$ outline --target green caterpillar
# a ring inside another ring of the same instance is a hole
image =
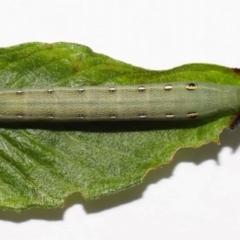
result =
[[[216,84],[187,82],[170,82],[156,84],[105,86],[88,86],[76,88],[29,89],[9,90],[4,90],[0,91],[0,120],[51,120],[60,120],[67,121],[71,120],[88,121],[106,121],[129,120],[167,120],[171,121],[178,120],[191,120],[197,118],[202,118],[222,112],[231,111],[237,111],[240,107],[240,88],[231,86],[221,86]]]

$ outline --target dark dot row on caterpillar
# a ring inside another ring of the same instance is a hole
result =
[[[190,112],[188,113],[187,113],[186,117],[189,118],[196,118],[200,115],[196,112]],[[168,113],[164,116],[166,116],[166,118],[173,118],[175,117],[173,113]],[[140,113],[139,116],[139,118],[143,119],[148,117],[147,116],[145,113]],[[109,117],[111,119],[116,119],[117,117],[117,115],[115,114],[110,114]],[[78,117],[82,119],[86,117],[85,115],[81,114],[79,114]]]
[[[197,88],[197,84],[193,83],[190,83],[186,85],[186,89],[189,90],[195,90]],[[173,86],[169,84],[167,85],[163,88],[167,91],[169,91],[173,89]],[[145,92],[146,90],[147,89],[143,86],[139,86],[141,87],[138,87],[138,92]],[[109,90],[110,93],[112,93],[116,92],[116,88],[112,87],[110,87]]]
[[[20,118],[24,117],[24,114],[20,113],[18,113],[17,112],[16,117]],[[48,113],[47,116],[47,118],[54,118],[54,115],[52,113]],[[32,115],[29,115],[30,118]]]
[[[187,83],[189,84],[185,84],[187,85],[185,86],[187,90],[193,90],[197,89],[197,84],[193,83]],[[163,88],[167,91],[169,91],[173,89],[173,86],[169,84],[167,85]]]
[[[193,83],[190,83],[186,85],[186,89],[189,90],[195,90],[197,88],[197,84]],[[164,89],[167,91],[169,91],[173,89],[173,86],[169,84],[164,87]],[[139,86],[141,87],[138,87],[138,92],[145,92],[146,90],[147,89],[143,86]],[[109,92],[112,93],[116,92],[116,88],[114,87],[109,87]],[[19,90],[15,92],[17,93],[15,94],[19,95],[23,95],[25,91]],[[84,88],[80,88],[76,90],[80,93],[82,93],[86,90]],[[52,89],[48,89],[47,92],[49,94],[51,94],[55,91]]]
[[[23,95],[24,93],[25,92],[21,90],[17,90],[16,93],[18,95]],[[48,89],[47,92],[48,94],[52,94],[53,92],[53,90],[52,89]]]
[[[197,84],[193,83],[190,83],[185,86],[187,90],[195,90],[197,88]],[[167,91],[169,91],[173,89],[173,86],[169,84],[167,85],[163,88]],[[139,86],[138,88],[138,92],[145,92],[146,90],[147,89],[143,86]],[[116,92],[116,88],[114,87],[109,87],[109,92],[112,93]],[[79,94],[80,93],[84,92],[84,89],[78,89]]]
[[[189,118],[196,118],[200,115],[196,112],[190,112],[188,113],[187,113],[186,117]],[[176,116],[172,113],[167,113],[165,116],[170,119],[175,117]],[[144,113],[140,113],[139,116],[140,120],[141,119],[147,118],[147,115]],[[109,118],[112,119],[116,119],[117,117],[117,115],[115,114],[109,114]],[[81,119],[84,119],[86,116],[83,114],[78,114],[77,117]],[[47,116],[47,118],[54,118],[54,114],[50,113],[48,113]],[[17,112],[16,117],[21,118],[24,116],[22,113],[18,113]],[[31,114],[30,116],[32,116]]]
[[[196,112],[188,112],[186,116],[188,118],[196,118],[200,115]],[[176,116],[172,113],[168,113],[165,115],[167,116],[165,117],[170,119],[175,117]]]

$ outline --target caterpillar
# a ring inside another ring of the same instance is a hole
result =
[[[52,121],[56,120],[67,121],[75,120],[84,121],[107,121],[130,120],[167,120],[171,121],[180,120],[191,120],[213,115],[222,112],[239,110],[240,106],[240,88],[226,85],[221,85],[199,82],[171,82],[165,83],[134,85],[100,86],[89,86],[73,88],[30,89],[0,90],[0,120],[30,121],[31,120],[47,120]]]

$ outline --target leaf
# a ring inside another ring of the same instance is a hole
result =
[[[62,206],[65,198],[73,192],[80,191],[86,199],[96,198],[128,188],[140,183],[148,171],[162,164],[168,163],[179,148],[190,147],[197,147],[205,143],[212,141],[218,142],[218,136],[224,127],[229,126],[232,115],[219,115],[215,117],[191,123],[177,122],[170,125],[163,122],[135,123],[128,122],[122,123],[70,123],[49,124],[44,122],[20,124],[2,122],[0,132],[0,207],[4,209],[12,209],[19,210],[34,207],[42,207],[49,208]],[[151,71],[120,62],[103,55],[94,53],[90,48],[78,44],[64,43],[47,44],[43,43],[29,43],[7,48],[0,48],[0,88],[47,88],[57,86],[67,86],[74,87],[82,85],[135,84],[190,80],[232,85],[240,85],[238,70],[214,65],[202,64],[189,64],[166,71]]]

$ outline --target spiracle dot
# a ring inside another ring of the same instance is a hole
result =
[[[144,113],[140,113],[139,116],[139,118],[143,119],[147,117],[148,116]]]
[[[52,94],[53,92],[53,90],[52,89],[48,89],[47,92],[48,94]]]

